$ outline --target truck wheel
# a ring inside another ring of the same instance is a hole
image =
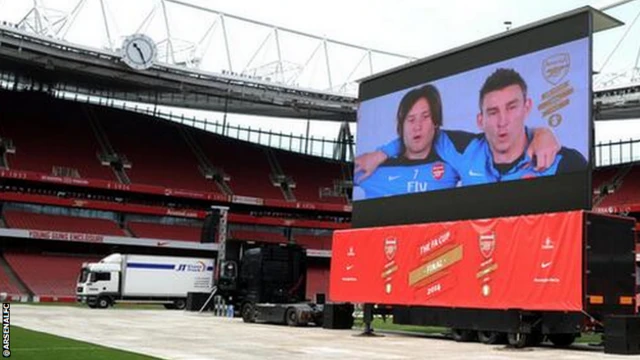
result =
[[[175,304],[171,303],[172,304],[164,304],[162,305],[166,308],[165,309],[171,310],[176,309]]]
[[[455,342],[470,342],[474,340],[475,338],[475,332],[470,330],[458,329],[452,329],[452,336]]]
[[[575,340],[576,338],[576,334],[568,333],[560,333],[558,334],[550,334],[547,336],[554,346],[559,347],[567,347],[571,345]]]
[[[177,299],[179,300],[175,300],[173,304],[175,309],[182,310],[184,310],[186,307],[186,301],[183,299]]]
[[[95,304],[88,304],[88,307],[93,309],[97,308],[97,305]]]
[[[478,338],[481,343],[490,345],[506,343],[506,334],[501,332],[489,331],[478,331]]]
[[[247,303],[242,306],[242,318],[245,323],[251,323],[255,322],[255,313],[253,305],[251,303]]]
[[[289,308],[286,310],[285,317],[285,321],[288,326],[297,326],[298,324],[298,316],[295,308]]]
[[[516,348],[523,348],[528,344],[530,336],[530,334],[526,333],[508,333],[507,338],[509,346],[510,345]]]
[[[103,309],[109,307],[110,303],[109,299],[106,297],[101,297],[97,299],[97,307]]]

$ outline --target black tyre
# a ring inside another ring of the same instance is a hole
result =
[[[568,333],[563,333],[559,334],[550,334],[547,336],[549,340],[554,346],[559,347],[567,347],[571,345],[575,340],[576,338],[576,334]]]
[[[182,310],[184,310],[186,307],[186,300],[184,299],[177,299],[179,300],[175,300],[173,304],[175,309]]]
[[[166,308],[165,309],[171,310],[176,309],[175,304],[171,303],[172,304],[164,304],[162,305]]]
[[[316,326],[321,327],[323,326],[324,318],[322,313],[318,314],[314,317],[314,322]]]
[[[486,344],[492,345],[499,344],[503,344],[507,341],[506,337],[506,333],[491,331],[478,331],[478,339],[481,343]]]
[[[530,340],[530,334],[524,333],[508,333],[507,338],[509,346],[510,345],[516,348],[523,348],[528,345],[528,344]]]
[[[242,318],[245,323],[251,323],[255,322],[255,311],[253,306],[251,303],[247,303],[242,306]]]
[[[471,330],[457,329],[452,329],[452,338],[457,342],[470,342],[475,340],[476,336],[476,332]]]
[[[95,309],[96,307],[97,309],[97,304],[88,304],[89,308]]]
[[[285,323],[290,326],[297,326],[298,324],[298,316],[295,308],[289,308],[286,310],[285,317]]]
[[[101,297],[97,299],[97,304],[95,305],[99,308],[103,309],[109,307],[111,303],[109,298],[105,297]]]

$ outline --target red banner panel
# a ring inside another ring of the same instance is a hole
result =
[[[583,215],[581,211],[475,220],[334,231],[330,279],[330,297],[332,301],[345,301],[349,302],[498,309],[559,310],[582,310],[582,259]]]

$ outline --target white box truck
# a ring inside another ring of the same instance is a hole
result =
[[[148,303],[155,303],[162,304],[169,309],[185,309],[187,292],[211,292],[213,287],[214,259],[142,255],[112,254],[96,263],[84,263],[79,276],[76,292],[78,302],[85,303],[92,308],[105,308],[117,302]]]

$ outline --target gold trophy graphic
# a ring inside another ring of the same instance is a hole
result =
[[[384,240],[384,253],[387,260],[386,264],[384,266],[383,271],[381,275],[384,280],[385,278],[385,293],[389,295],[392,291],[392,275],[399,269],[395,261],[395,255],[397,250],[398,242],[397,238],[393,237],[390,237]]]
[[[441,288],[438,281],[446,277],[451,274],[449,268],[463,259],[463,245],[454,242],[454,236],[450,229],[434,238],[426,240],[419,248],[419,252],[421,256],[420,263],[418,266],[409,272],[408,282],[410,287],[416,288],[432,287],[440,292]]]
[[[543,117],[548,119],[549,126],[554,127],[558,127],[562,122],[562,114],[558,111],[570,104],[570,95],[573,94],[574,90],[569,81],[562,82],[570,70],[570,55],[567,53],[560,53],[549,57],[542,62],[542,74],[545,80],[554,87],[542,94],[541,100],[538,109],[541,113]]]

